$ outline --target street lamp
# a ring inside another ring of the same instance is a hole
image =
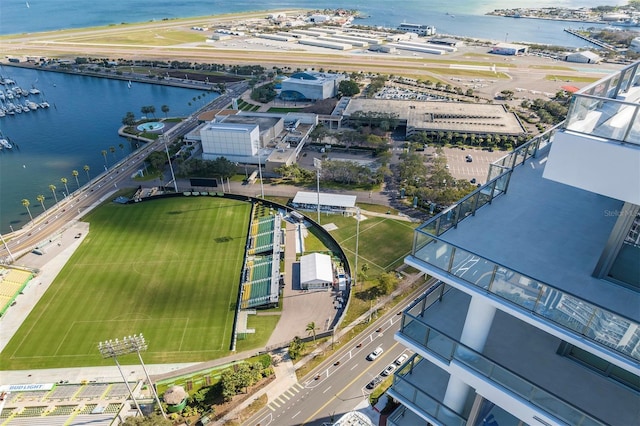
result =
[[[129,336],[125,337],[121,340],[116,339],[98,343],[98,349],[104,358],[113,358],[121,374],[129,392],[140,415],[143,415],[139,405],[123,373],[120,365],[116,356],[137,353],[140,362],[149,385],[160,410],[165,419],[166,415],[163,409],[155,388],[150,378],[147,370],[143,362],[140,352],[146,350],[148,346],[142,334],[137,335]]]
[[[172,165],[171,159],[169,154],[168,147],[166,142],[167,136],[163,134],[161,137],[164,144],[165,149],[169,164],[172,178],[174,185],[175,192],[178,193],[177,182],[175,178],[174,171]]]
[[[322,167],[322,160],[315,158],[313,159],[314,167],[316,168],[317,180],[317,219],[319,225],[320,223],[320,190],[319,185],[320,171]]]
[[[259,174],[261,189],[261,196],[263,200],[264,198],[264,190],[262,174],[261,161],[261,152],[259,147],[258,151],[259,163]]]
[[[353,280],[354,284],[353,288],[357,284],[358,264],[358,260],[359,238],[359,226],[361,218],[360,209],[358,206],[356,209],[356,218],[357,222],[356,227],[356,237],[355,258],[355,264],[354,278]]]

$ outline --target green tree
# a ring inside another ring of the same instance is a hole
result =
[[[399,280],[393,272],[387,272],[382,274],[378,277],[377,292],[381,295],[385,295],[391,293],[397,284]]]
[[[161,110],[165,115],[165,119],[168,115],[168,111],[169,113],[170,109],[168,105],[165,104],[161,106]]]
[[[290,344],[289,346],[288,353],[291,359],[294,360],[298,359],[304,349],[305,344],[301,340],[298,336],[295,336],[293,340]]]
[[[60,180],[63,185],[64,185],[67,196],[69,194],[68,185],[67,187],[68,179],[66,177],[62,177]]]
[[[161,173],[167,160],[165,152],[157,151],[150,153],[146,160],[152,168],[159,173]]]
[[[39,194],[36,198],[41,204],[44,211],[46,212],[46,208],[44,204],[45,196],[41,194]]]
[[[29,208],[30,202],[28,199],[24,199],[21,201],[23,206],[25,207],[27,211],[31,221],[33,221],[33,218]]]
[[[56,192],[56,186],[52,184],[50,185],[49,186],[50,191],[51,190],[54,197],[55,203],[57,204],[58,202]]]
[[[153,414],[149,416],[137,417],[127,417],[121,426],[170,426],[173,424],[171,420],[163,418],[160,414]]]
[[[121,151],[123,158],[124,156],[124,145],[123,143],[119,143],[119,145],[118,145]]]
[[[312,334],[313,336],[313,341],[315,342],[316,337],[316,333],[317,329],[315,322],[311,322],[307,324],[306,328],[307,334]]]
[[[90,169],[89,165],[85,165],[84,164],[83,169],[86,173],[88,180],[89,181],[90,181],[90,177],[89,173]]]
[[[77,184],[78,189],[80,187],[78,178],[79,172],[76,170],[72,170],[72,175],[75,179]]]
[[[154,119],[156,118],[155,114],[156,110],[155,106],[151,105],[147,107],[149,108],[148,109],[149,113],[153,115]]]
[[[338,91],[340,95],[348,97],[353,96],[361,92],[358,83],[352,80],[342,80],[339,84]]]
[[[136,122],[135,116],[133,112],[127,112],[125,116],[122,120],[122,124],[126,126],[133,126]]]
[[[107,150],[102,150],[101,153],[104,158],[105,163],[105,167],[108,167],[107,160]]]
[[[109,150],[113,157],[115,163],[116,159],[115,152],[116,152],[116,148],[114,146],[111,146],[110,145]]]

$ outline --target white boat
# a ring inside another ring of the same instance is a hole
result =
[[[5,117],[6,115],[5,111],[4,110],[0,110],[0,117]]]
[[[25,105],[31,110],[36,110],[38,108],[38,104],[34,102],[30,101],[26,101]]]
[[[1,138],[0,141],[0,145],[4,148],[8,149],[12,149],[13,147],[7,139],[3,138]]]
[[[7,90],[6,97],[6,98],[10,100],[15,98],[14,97],[13,92],[11,90]]]
[[[41,108],[49,108],[50,106],[50,104],[48,102],[44,101],[39,104],[40,109]]]
[[[38,89],[34,87],[32,87],[29,91],[30,94],[36,95],[41,93],[42,92]]]
[[[21,106],[23,112],[30,112],[31,110],[28,106],[24,105]]]

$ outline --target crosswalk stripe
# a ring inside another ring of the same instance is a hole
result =
[[[267,407],[269,407],[269,409],[272,409],[270,410],[275,412],[277,410],[275,408],[271,406],[271,404]]]
[[[279,408],[281,406],[277,403],[277,399],[273,401],[272,404]]]

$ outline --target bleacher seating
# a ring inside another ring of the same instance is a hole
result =
[[[76,405],[58,405],[51,411],[46,415],[50,416],[54,416],[63,415],[68,416],[72,414],[74,410],[78,408],[78,406]]]
[[[40,416],[43,414],[47,407],[45,406],[32,406],[30,407],[24,407],[24,408],[21,412],[16,414],[15,417],[35,417]]]

